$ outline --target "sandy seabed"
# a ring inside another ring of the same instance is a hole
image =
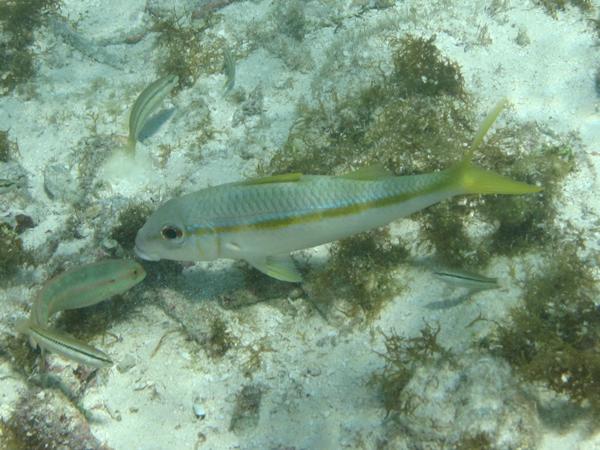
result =
[[[0,98],[0,126],[18,146],[17,160],[27,177],[26,193],[1,202],[0,219],[9,222],[19,213],[33,217],[35,225],[20,236],[42,264],[23,267],[0,293],[0,331],[13,340],[15,321],[24,317],[38,288],[60,264],[93,261],[114,251],[113,242],[94,218],[115,216],[131,203],[147,201],[156,205],[173,195],[252,176],[285,141],[297,118],[297,106],[334,87],[340,92],[351,92],[391,69],[389,40],[410,34],[434,39],[443,55],[458,64],[482,117],[500,98],[507,97],[512,106],[502,121],[534,122],[555,135],[577,135],[578,171],[567,178],[557,221],[580,231],[590,252],[599,246],[594,224],[600,212],[597,190],[599,124],[597,83],[599,42],[589,22],[597,16],[569,7],[554,18],[532,1],[320,1],[290,2],[302,9],[306,24],[301,41],[285,34],[276,2],[258,0],[229,2],[63,0],[59,12],[35,32],[36,76],[30,81]],[[503,320],[518,301],[524,278],[509,269],[514,262],[498,258],[485,273],[498,278],[502,289],[477,293],[471,300],[446,309],[427,308],[428,303],[457,295],[422,267],[402,267],[395,275],[406,286],[369,324],[342,316],[327,321],[295,290],[236,309],[225,308],[221,300],[244,290],[246,277],[239,264],[223,261],[186,266],[182,271],[157,274],[123,298],[136,303],[106,329],[114,338],[95,337],[92,344],[107,351],[118,364],[98,372],[88,383],[73,363],[52,355],[48,359],[55,387],[40,390],[5,352],[0,354],[0,418],[6,420],[30,402],[32,419],[43,407],[63,414],[90,434],[80,437],[70,428],[71,438],[90,447],[124,449],[293,449],[460,448],[461,438],[486,434],[492,448],[600,449],[600,437],[575,425],[559,432],[540,419],[533,394],[521,383],[505,361],[474,349],[474,341],[492,332],[492,322],[466,327],[484,311],[488,319]],[[220,70],[208,69],[165,101],[166,120],[138,145],[135,156],[97,156],[122,144],[130,108],[139,92],[159,76],[161,34],[152,29],[153,17],[174,15],[187,24],[191,15],[212,39],[237,49],[235,88],[223,96],[224,77]],[[393,419],[387,415],[372,379],[385,366],[383,332],[417,337],[425,322],[440,324],[440,342],[459,356],[453,364],[436,363],[416,368],[409,389],[421,400],[410,416]],[[220,357],[206,348],[215,319],[222,320],[232,344]],[[408,241],[419,234],[417,223],[409,218],[392,224],[392,234]],[[304,252],[301,258],[327,262],[327,246]],[[84,194],[85,211],[78,211],[77,236],[65,232]],[[219,19],[206,19],[211,7]]]

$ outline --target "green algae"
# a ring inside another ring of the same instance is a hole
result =
[[[239,266],[243,273],[244,279],[243,287],[220,297],[220,306],[225,309],[234,310],[249,306],[260,302],[290,297],[298,288],[295,284],[287,282],[280,281],[270,277],[266,277],[263,273],[246,263],[240,263]],[[300,267],[301,272],[304,270]]]
[[[509,156],[501,149],[505,144],[501,141],[507,137],[512,143],[516,137],[523,136],[524,140],[527,129],[516,129],[504,130],[496,135],[496,144],[485,148],[481,151],[483,165],[490,161],[488,168],[497,169],[504,167],[503,171],[509,176],[543,186],[543,192],[534,195],[507,197],[498,197],[485,201],[479,209],[488,222],[500,224],[486,243],[488,253],[510,256],[521,254],[531,249],[543,247],[552,241],[558,233],[554,225],[556,214],[555,200],[559,197],[564,178],[575,170],[576,166],[572,148],[569,143],[550,145],[536,145],[526,155]]]
[[[298,119],[283,147],[263,170],[269,173],[299,172],[321,174],[334,174],[348,171],[358,165],[381,163],[393,172],[400,174],[440,168],[447,161],[456,156],[470,131],[471,114],[458,67],[442,57],[431,39],[427,40],[409,36],[397,42],[393,57],[394,71],[382,80],[360,91],[343,97],[334,94],[331,99],[322,99],[315,108],[301,103],[297,109]]]
[[[248,432],[257,426],[259,421],[260,408],[262,397],[264,390],[262,386],[255,384],[244,385],[236,397],[234,408],[230,422],[229,430],[237,434]]]
[[[218,317],[211,319],[209,332],[204,347],[209,356],[215,358],[219,358],[225,355],[229,349],[230,349],[235,345],[236,341],[235,337],[228,331],[227,324],[224,320]]]
[[[2,434],[0,441],[0,450],[63,449],[78,450],[91,449],[103,449],[107,447],[100,443],[92,434],[86,420],[80,412],[57,390],[42,390],[38,388],[30,388],[21,396],[9,418],[5,421],[0,421],[0,430]]]
[[[542,186],[544,191],[536,194],[517,196],[485,196],[466,203],[447,202],[436,205],[418,214],[422,219],[423,236],[436,247],[438,260],[446,264],[458,267],[483,267],[494,255],[516,256],[544,247],[553,241],[560,233],[554,224],[557,213],[555,205],[556,199],[560,197],[563,179],[577,168],[573,154],[571,137],[554,144],[540,144],[531,136],[538,136],[540,132],[528,125],[504,128],[494,133],[476,155],[477,165],[503,173],[511,178]],[[484,222],[493,226],[495,230],[481,242],[473,242],[467,235],[465,225],[467,217],[476,212]],[[528,152],[515,152],[510,150],[521,147],[528,142]]]
[[[449,95],[456,97],[461,97],[465,95],[464,82],[459,65],[445,57],[435,45],[435,36],[428,39],[409,35],[400,40],[396,45],[394,41],[390,43],[397,48],[393,55],[393,63],[394,69],[388,80],[396,90],[406,93],[429,96]]]
[[[597,385],[600,374],[600,356],[597,351],[600,344],[600,310],[594,301],[600,293],[589,266],[577,256],[576,244],[556,243],[557,250],[546,256],[544,265],[539,273],[529,274],[523,296],[523,304],[513,309],[510,315],[510,323],[502,325],[497,332],[498,351],[516,370],[519,376],[525,381],[543,383],[556,392],[567,395],[570,400],[597,420],[600,415],[600,392]]]
[[[298,42],[302,42],[307,32],[307,20],[304,11],[304,2],[296,0],[285,2],[276,2],[273,13],[273,21],[277,26],[279,32],[289,37]]]
[[[491,255],[484,252],[482,248],[471,243],[465,227],[465,219],[472,208],[468,205],[458,205],[453,202],[445,202],[434,206],[418,214],[421,222],[422,236],[436,249],[436,260],[445,266],[466,268],[477,267],[484,267]]]
[[[32,48],[35,30],[42,25],[45,17],[49,12],[57,10],[60,2],[56,0],[6,0],[0,3],[0,30],[6,38],[0,40],[0,83],[0,94],[5,94],[14,90],[18,85],[31,79],[35,73],[35,54]]]
[[[22,240],[14,229],[9,225],[5,223],[0,223],[0,279],[6,282],[10,276],[15,274],[20,266],[33,261],[33,257],[31,253],[24,248]]]
[[[191,22],[173,16],[165,17],[154,16],[153,31],[159,33],[158,42],[159,51],[162,56],[158,59],[157,71],[160,76],[174,75],[178,76],[179,83],[174,92],[192,86],[201,75],[218,73],[222,70],[223,52],[226,43],[223,38],[209,33],[209,29],[214,25],[213,18],[219,17],[211,15],[211,19],[200,25],[196,22]]]
[[[290,131],[287,141],[258,172],[262,175],[296,172],[316,174],[342,174],[363,166],[381,164],[393,173],[403,175],[428,172],[445,169],[463,158],[477,128],[476,116],[470,95],[466,92],[459,66],[442,55],[433,40],[409,35],[391,42],[393,71],[363,89],[344,95],[334,92],[318,98],[314,104],[300,103],[297,107],[298,118]],[[574,146],[578,144],[571,138],[548,144],[543,131],[529,125],[505,127],[491,131],[474,156],[477,164],[519,180],[540,185],[544,188],[543,193],[523,196],[472,196],[462,200],[452,200],[435,205],[411,216],[421,223],[421,237],[432,246],[437,259],[448,266],[481,269],[496,255],[519,255],[546,245],[558,232],[553,224],[556,213],[554,205],[565,177],[575,169]],[[493,231],[487,239],[476,241],[469,237],[467,223],[475,213]],[[343,279],[352,287],[351,280],[359,275],[339,258],[340,267],[327,274]],[[394,266],[381,267],[373,264],[366,266],[377,270],[378,275]],[[354,298],[365,298],[365,288],[355,288]],[[351,237],[344,246],[349,246],[355,238],[357,247],[361,245],[361,238]],[[363,303],[363,310],[379,310]],[[334,244],[334,254],[341,246]],[[375,272],[368,269],[367,278]],[[326,293],[327,283],[321,283]],[[340,252],[347,258],[349,252]],[[318,275],[313,278],[319,285]]]
[[[8,131],[0,130],[0,162],[7,162],[13,158],[18,152],[18,148],[17,144],[9,139],[9,135]]]
[[[409,414],[412,407],[412,399],[404,395],[404,391],[414,374],[417,367],[441,358],[451,358],[451,352],[438,343],[439,325],[433,326],[427,323],[420,331],[420,335],[410,338],[405,338],[393,332],[388,335],[383,334],[385,348],[385,352],[381,354],[385,361],[384,367],[372,375],[370,382],[372,386],[376,387],[379,393],[379,397],[386,411],[386,415]]]
[[[473,435],[466,435],[461,437],[459,441],[454,444],[453,448],[463,450],[494,450],[496,447],[492,443],[491,439],[487,434],[483,432],[478,433]]]
[[[130,251],[132,251],[135,245],[135,238],[138,231],[145,223],[152,210],[149,204],[142,203],[140,204],[131,204],[119,213],[118,220],[118,225],[113,228],[110,235],[114,240],[120,244],[123,249]]]
[[[376,318],[386,303],[402,290],[403,284],[393,276],[393,270],[406,260],[408,252],[402,244],[393,244],[386,229],[378,229],[342,240],[333,244],[330,258],[325,266],[310,272],[307,278],[307,289],[311,301],[320,313],[327,316],[336,305],[336,301],[341,299],[345,301],[344,312],[347,316],[353,317],[362,314],[370,321]]]
[[[98,336],[102,336],[103,340],[108,339],[108,342],[121,339],[111,334],[108,330],[116,324],[128,321],[139,309],[141,305],[141,300],[128,293],[126,298],[122,295],[117,295],[109,299],[95,305],[85,308],[63,311],[56,321],[54,327],[62,332],[66,332],[81,341],[88,342]]]
[[[10,361],[12,368],[28,378],[34,371],[38,360],[39,352],[34,349],[25,339],[16,339],[11,335],[5,334],[0,337],[0,355],[6,358]]]
[[[593,5],[591,0],[536,0],[536,3],[544,8],[548,14],[555,18],[557,18],[558,11],[564,11],[567,6],[571,6],[579,8],[583,12],[589,12],[593,10]]]

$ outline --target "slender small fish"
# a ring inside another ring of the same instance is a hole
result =
[[[224,90],[223,95],[227,94],[234,88],[235,84],[236,66],[234,57],[229,48],[230,47],[225,46],[223,51],[224,59],[223,68],[223,72],[226,78],[224,85]]]
[[[462,161],[445,170],[427,174],[407,176],[395,176],[379,166],[368,167],[342,176],[313,176],[296,173],[274,176],[211,187],[170,200],[153,213],[137,234],[134,247],[138,256],[148,260],[170,259],[184,261],[211,260],[219,258],[243,259],[262,272],[281,281],[298,282],[302,279],[288,253],[307,248],[344,238],[353,234],[378,227],[456,195],[475,194],[502,194],[513,195],[539,192],[540,188],[473,166],[471,156],[502,109],[501,103],[485,121],[466,156]]]
[[[434,275],[441,280],[446,283],[453,286],[466,288],[473,292],[476,291],[499,288],[499,286],[497,278],[492,278],[470,272],[459,270],[434,270]]]
[[[54,329],[41,326],[29,320],[21,322],[17,327],[17,331],[28,335],[31,342],[39,347],[44,351],[49,351],[60,355],[66,358],[92,367],[99,368],[111,366],[113,363],[109,356],[103,352],[65,333],[62,333]]]
[[[140,133],[150,116],[156,109],[164,99],[178,83],[178,76],[174,75],[168,75],[155,81],[145,88],[137,98],[130,113],[129,124],[128,149],[133,152],[135,148]]]

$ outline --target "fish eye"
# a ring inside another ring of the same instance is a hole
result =
[[[161,234],[164,239],[168,240],[172,240],[181,238],[183,235],[183,231],[179,228],[175,226],[171,225],[165,225],[161,230]]]

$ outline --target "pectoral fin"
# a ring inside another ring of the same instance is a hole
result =
[[[247,259],[247,262],[260,271],[271,277],[282,281],[291,282],[302,282],[302,277],[298,270],[295,266],[293,261],[289,255],[279,255],[277,256],[270,256]]]

